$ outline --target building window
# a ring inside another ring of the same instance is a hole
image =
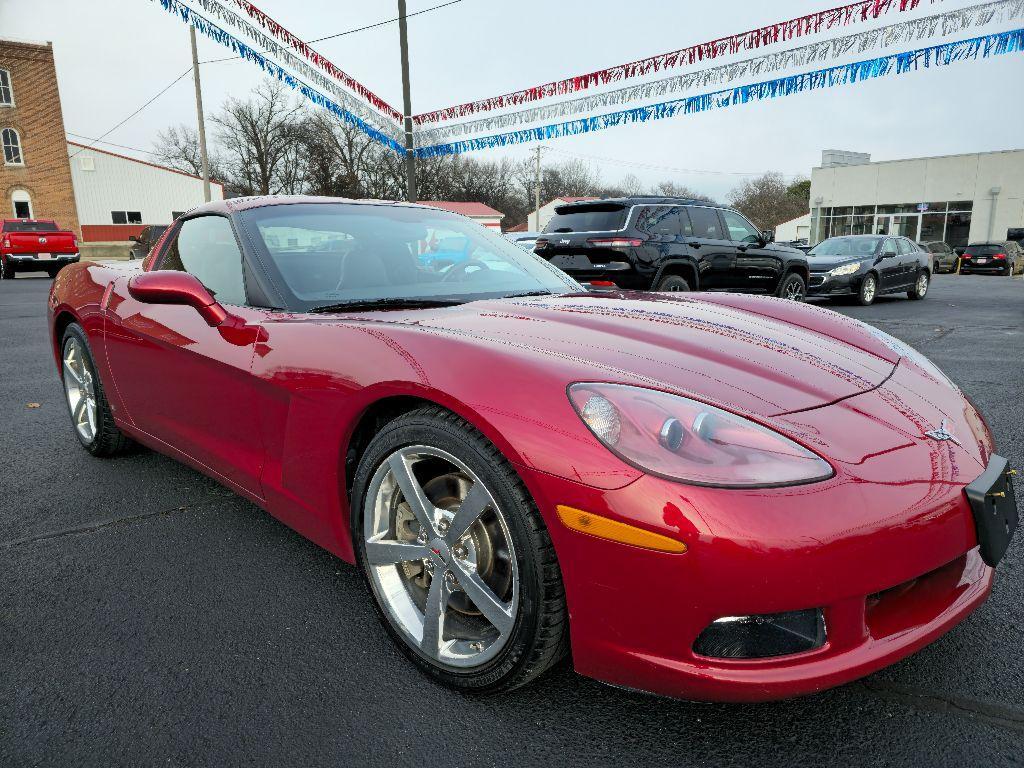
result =
[[[14,106],[13,92],[9,70],[0,69],[0,106]]]
[[[140,212],[134,211],[111,211],[113,225],[114,224],[142,224],[142,217]]]
[[[11,128],[5,128],[0,133],[0,142],[2,142],[5,164],[10,165],[23,165],[23,160],[20,142],[20,137],[17,131]]]
[[[33,218],[31,200],[29,193],[23,190],[15,190],[11,196],[13,213],[15,218],[22,218],[26,219]]]
[[[898,235],[925,242],[943,241],[951,247],[966,246],[971,219],[972,201],[949,201],[942,202],[891,204],[868,206],[820,208],[812,210],[812,236],[814,244],[834,236],[865,234]]]

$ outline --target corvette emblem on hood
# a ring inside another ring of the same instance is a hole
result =
[[[943,418],[938,429],[928,431],[924,432],[924,435],[938,441],[950,441],[957,445],[962,447],[962,445],[958,439],[947,429],[947,421]]]

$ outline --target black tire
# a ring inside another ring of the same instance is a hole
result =
[[[805,301],[806,297],[806,284],[800,274],[792,273],[785,276],[777,292],[778,297],[799,302]]]
[[[134,442],[120,431],[116,425],[100,379],[86,334],[80,325],[73,323],[66,328],[61,341],[61,372],[63,376],[64,357],[70,339],[75,339],[84,353],[84,360],[92,375],[96,405],[96,430],[91,440],[87,439],[75,428],[70,403],[66,400],[72,420],[72,430],[78,440],[89,453],[98,457],[109,457],[125,452],[135,446]]]
[[[691,287],[688,281],[681,275],[670,274],[664,277],[659,281],[655,290],[659,292],[687,292],[691,291]]]
[[[560,569],[547,528],[528,491],[505,457],[481,434],[458,416],[440,407],[428,406],[405,414],[385,425],[369,444],[359,462],[352,489],[352,529],[357,559],[381,622],[404,655],[432,680],[464,693],[489,694],[507,691],[528,683],[561,660],[568,652],[568,616]],[[412,445],[423,445],[443,450],[466,464],[485,485],[503,511],[515,551],[520,581],[518,614],[507,641],[495,657],[477,667],[459,670],[427,657],[409,643],[391,621],[372,586],[366,561],[363,510],[371,479],[384,460],[398,449]]]
[[[930,285],[930,275],[926,270],[922,270],[917,277],[914,286],[906,293],[911,300],[923,300],[927,295]]]
[[[0,279],[14,279],[15,275],[13,268],[9,264],[7,259],[0,258]]]
[[[857,300],[861,306],[868,306],[872,304],[877,296],[878,290],[878,282],[877,277],[874,273],[870,273],[862,279],[860,289],[857,295]]]

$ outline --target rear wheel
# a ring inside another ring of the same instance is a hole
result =
[[[62,342],[61,372],[69,411],[76,436],[85,449],[95,456],[110,456],[122,452],[133,444],[117,427],[104,392],[84,330],[76,323],[72,323],[65,331]]]
[[[529,682],[564,657],[567,649],[567,614],[560,572],[546,527],[530,496],[511,466],[490,442],[457,416],[440,408],[426,407],[393,420],[372,439],[359,463],[354,484],[352,529],[360,562],[383,624],[403,652],[419,669],[438,682],[466,692],[489,693],[509,690]]]
[[[680,275],[667,275],[659,281],[655,290],[661,292],[689,292],[691,287],[687,280]]]
[[[778,295],[781,298],[801,302],[805,301],[806,295],[806,286],[804,280],[800,275],[794,273],[786,276],[779,288]]]
[[[877,278],[873,273],[870,273],[862,279],[860,290],[857,297],[860,304],[864,306],[871,305],[876,298],[878,285]]]
[[[926,270],[919,273],[913,288],[907,294],[910,299],[915,300],[923,300],[927,294],[930,284],[930,279]]]

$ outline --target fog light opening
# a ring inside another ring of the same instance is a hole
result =
[[[808,609],[775,614],[722,617],[714,621],[703,630],[693,645],[693,652],[703,656],[717,658],[744,659],[766,658],[808,652],[824,646],[826,638],[826,627],[821,609]]]

